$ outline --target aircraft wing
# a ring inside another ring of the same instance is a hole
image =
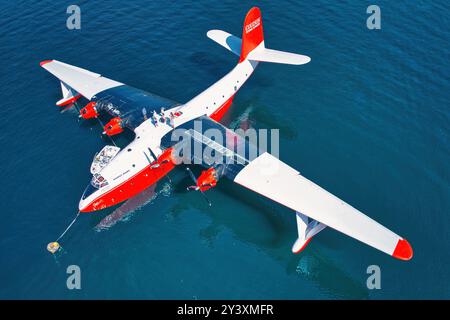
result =
[[[386,253],[400,259],[407,260],[412,257],[412,250],[408,242],[396,234],[340,199],[304,177],[297,171],[268,153],[263,153],[251,162],[237,174],[234,181],[243,186],[277,202],[291,209],[301,213],[330,227]]]
[[[99,74],[74,66],[55,60],[41,61],[40,65],[60,80],[63,98],[56,103],[59,107],[69,105],[77,100],[81,96],[96,103],[96,107],[100,113],[103,112],[108,114],[113,117],[120,117],[123,121],[123,125],[133,130],[149,117],[155,112],[159,112],[163,108],[168,109],[178,104],[178,103],[171,100],[124,84],[104,77]]]
[[[408,260],[412,257],[412,249],[408,242],[396,234],[340,199],[301,175],[298,171],[266,152],[259,152],[259,155],[255,155],[256,146],[252,145],[243,137],[206,116],[203,116],[181,125],[178,129],[185,129],[185,137],[184,142],[188,141],[191,146],[190,150],[198,150],[190,155],[190,160],[195,164],[199,164],[206,168],[214,167],[220,176],[224,176],[240,185],[245,187],[308,217],[358,240],[399,259]],[[205,135],[210,129],[215,129],[222,137],[226,137],[225,141]],[[170,143],[168,135],[162,142],[168,147],[173,146],[174,142]],[[246,150],[244,156],[237,150]],[[214,159],[206,155],[214,154]]]
[[[55,60],[47,60],[40,63],[41,66],[71,88],[89,100],[98,93],[105,90],[122,85],[124,84],[104,77],[99,74],[74,66]]]

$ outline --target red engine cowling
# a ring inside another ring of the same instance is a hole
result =
[[[85,119],[89,119],[98,117],[99,115],[95,106],[96,106],[96,102],[89,102],[85,107],[80,110],[80,116]]]
[[[197,186],[201,191],[205,191],[211,188],[216,186],[219,178],[217,173],[215,169],[212,167],[208,169],[203,171],[197,180]]]
[[[104,131],[103,133],[109,135],[107,136],[111,136],[119,134],[124,131],[123,130],[122,124],[122,120],[120,117],[116,117],[112,119],[104,126]]]

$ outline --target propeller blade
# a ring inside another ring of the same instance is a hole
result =
[[[194,191],[195,190],[201,191],[200,192],[210,207],[213,205],[206,195],[200,188],[196,187],[194,187]],[[198,185],[197,184],[197,180],[192,172],[188,166],[186,169],[194,183],[194,186]],[[189,190],[192,188],[188,187],[188,191]]]
[[[188,166],[186,169],[195,185],[197,184],[197,180],[192,172]]]
[[[204,192],[199,189],[199,190],[204,198],[208,204],[209,207],[213,206],[212,205],[211,201],[210,201]]]

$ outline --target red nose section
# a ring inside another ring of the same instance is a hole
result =
[[[394,257],[401,260],[410,260],[413,256],[413,250],[411,246],[408,242],[408,241],[404,239],[400,239],[397,244],[395,249],[392,255]]]

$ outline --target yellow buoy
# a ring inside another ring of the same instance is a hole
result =
[[[59,243],[55,241],[56,242],[50,242],[47,246],[47,250],[53,254],[57,252],[60,248],[60,247]]]

